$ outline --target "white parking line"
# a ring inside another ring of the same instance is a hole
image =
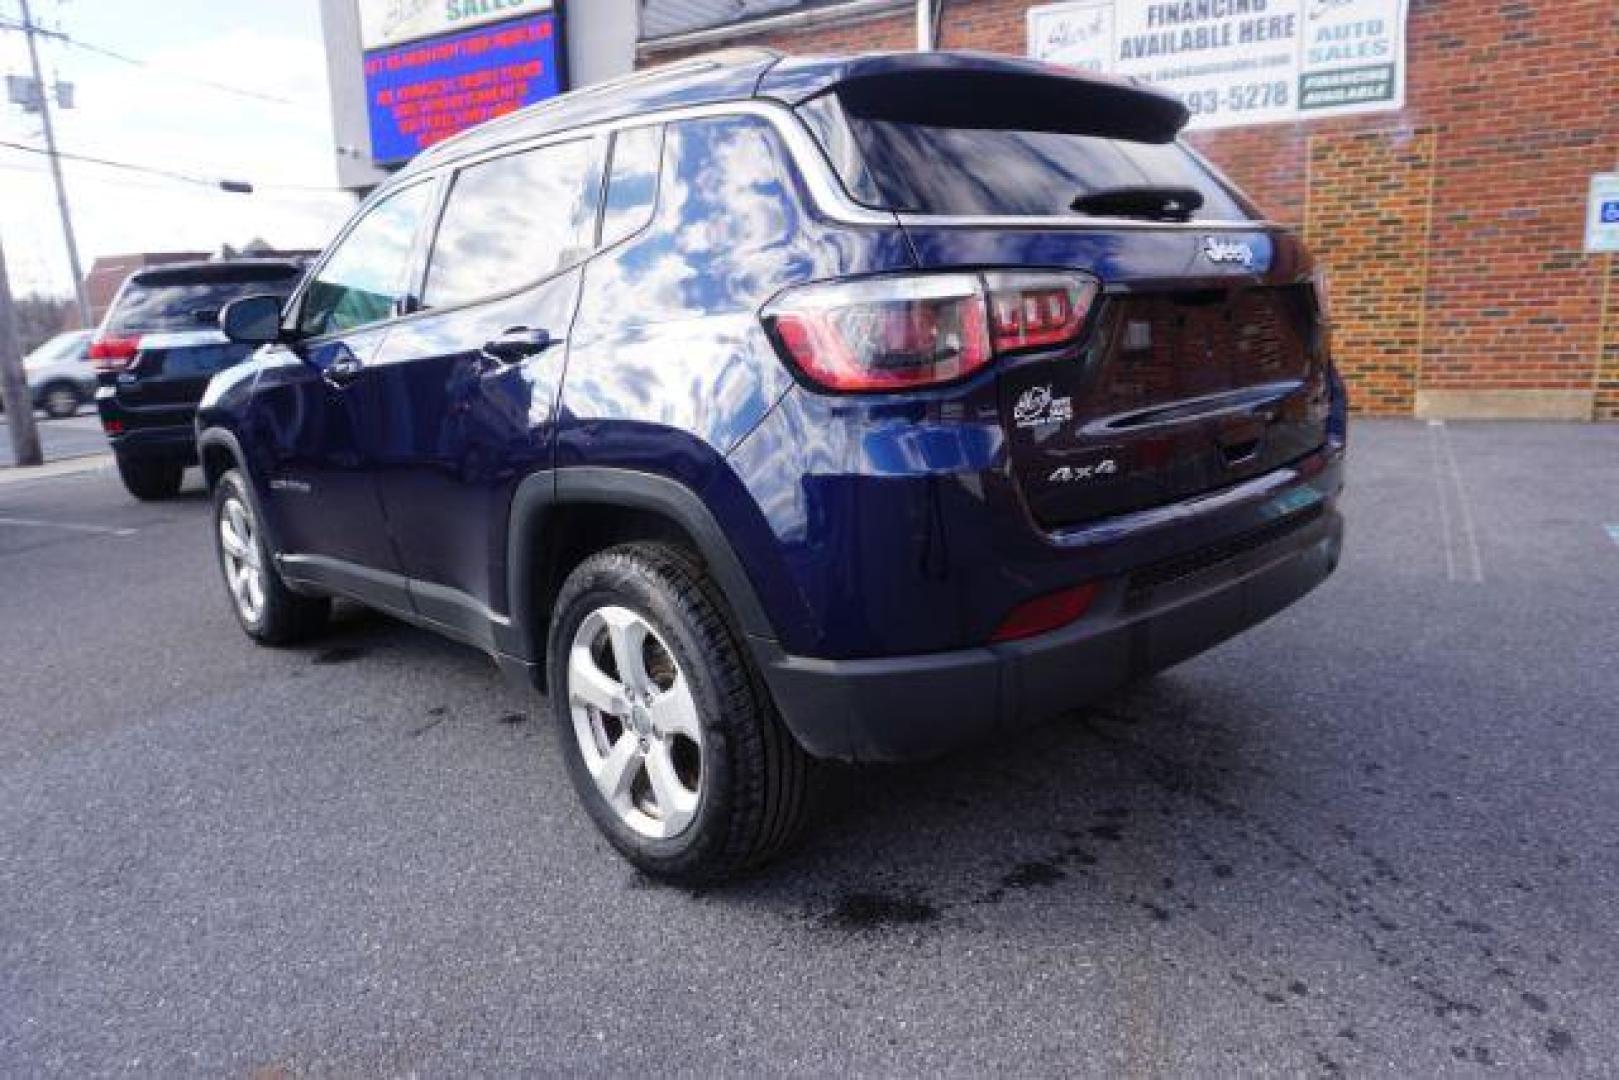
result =
[[[1428,425],[1439,498],[1439,509],[1448,580],[1482,584],[1484,577],[1481,554],[1471,508],[1446,425],[1443,420],[1429,420]],[[1458,548],[1455,524],[1459,524],[1460,552]],[[1452,502],[1456,508],[1453,516],[1451,509]]]
[[[122,528],[67,522],[59,522],[35,519],[0,516],[0,525],[35,528],[50,528],[76,532],[118,536],[122,537],[134,535],[138,530],[133,528]]]
[[[1484,572],[1479,544],[1471,506],[1455,455],[1452,440],[1448,437],[1448,428],[1441,430],[1441,443],[1459,508],[1463,534],[1472,577],[1464,579],[1476,583],[1483,583]]]
[[[1619,524],[1607,524],[1604,527],[1610,539],[1617,545],[1619,545]]]

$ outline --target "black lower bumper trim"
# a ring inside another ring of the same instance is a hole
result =
[[[1208,565],[1182,568],[1162,582],[1118,580],[1107,584],[1092,611],[1074,625],[1024,641],[930,655],[829,661],[786,655],[773,642],[751,639],[767,682],[790,729],[812,755],[842,760],[893,761],[927,758],[1077,708],[1130,681],[1188,659],[1281,610],[1325,580],[1337,565],[1344,526],[1336,509],[1326,509],[1309,520]]]
[[[190,465],[197,464],[196,436],[194,428],[182,427],[140,428],[127,430],[122,434],[109,437],[109,442],[115,454],[127,460],[136,461],[171,460]]]

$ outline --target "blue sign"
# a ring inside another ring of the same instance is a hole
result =
[[[563,90],[559,61],[560,39],[557,15],[550,13],[480,27],[468,31],[367,52],[364,58],[372,157],[378,164],[400,163],[433,144],[480,123],[555,96]]]
[[[1584,250],[1589,253],[1619,252],[1619,173],[1595,174],[1591,179],[1588,204]]]

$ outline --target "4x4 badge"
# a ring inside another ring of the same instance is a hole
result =
[[[1217,264],[1230,263],[1237,263],[1245,267],[1251,267],[1254,262],[1254,253],[1252,247],[1246,242],[1225,241],[1213,236],[1205,236],[1203,244],[1203,253],[1209,261]]]
[[[1073,466],[1059,466],[1047,477],[1050,483],[1070,483],[1118,475],[1119,466],[1115,458],[1109,457],[1089,464]]]

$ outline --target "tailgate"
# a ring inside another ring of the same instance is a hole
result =
[[[141,339],[138,353],[130,366],[116,376],[116,390],[121,402],[131,408],[165,405],[192,405],[199,401],[213,375],[248,358],[254,350],[252,346],[233,343],[217,330],[145,334]]]
[[[1242,284],[1107,293],[1094,312],[1090,331],[1077,352],[1008,366],[1000,382],[1002,410],[1010,441],[1012,465],[1033,516],[1045,528],[1060,528],[1123,512],[1153,507],[1224,487],[1294,461],[1325,442],[1328,407],[1326,373],[1313,348],[1313,302],[1309,285]]]
[[[1142,225],[1120,228],[946,224],[901,215],[907,233],[924,267],[1011,266],[1079,270],[1100,279],[1102,290],[1079,342],[1059,351],[1007,357],[1000,362],[999,398],[1013,474],[1036,523],[1051,532],[1117,514],[1169,504],[1234,484],[1306,456],[1326,442],[1330,400],[1326,332],[1311,280],[1312,264],[1297,238],[1281,229]]]

